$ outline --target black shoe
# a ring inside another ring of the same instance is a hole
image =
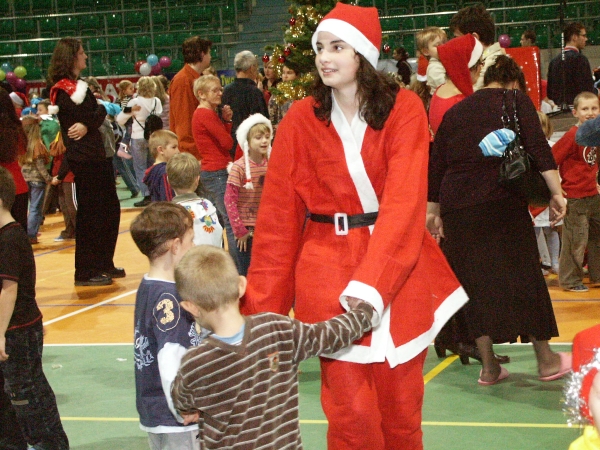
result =
[[[103,286],[112,284],[112,279],[108,274],[103,274],[98,276],[93,277],[86,280],[75,280],[75,286]]]
[[[134,206],[137,207],[144,207],[150,204],[151,202],[151,197],[149,196],[145,196],[141,201],[134,203]]]
[[[131,197],[130,198],[132,199],[138,197],[138,195],[141,193],[138,191],[133,192],[131,193]]]
[[[109,271],[105,272],[109,277],[114,278],[122,278],[126,277],[126,273],[124,268],[116,267],[115,268]]]

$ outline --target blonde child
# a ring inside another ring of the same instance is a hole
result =
[[[127,106],[117,115],[117,121],[120,125],[124,125],[133,117],[130,147],[130,152],[132,156],[134,169],[139,189],[142,193],[144,197],[140,202],[134,203],[134,206],[139,207],[147,206],[151,201],[150,193],[146,185],[143,181],[146,170],[151,166],[153,162],[149,151],[148,142],[144,137],[145,125],[147,117],[152,113],[159,116],[162,112],[162,103],[156,96],[156,86],[151,77],[143,76],[137,81],[137,87],[138,95],[127,103]]]
[[[150,205],[141,212],[131,224],[131,235],[138,248],[149,259],[149,270],[144,276],[137,291],[134,315],[134,349],[136,396],[136,404],[140,420],[140,428],[148,433],[148,440],[151,450],[179,449],[184,450],[199,450],[197,427],[181,425],[182,420],[174,409],[169,390],[182,356],[189,347],[197,345],[201,338],[195,328],[193,318],[180,308],[181,299],[174,283],[174,268],[193,244],[192,216],[181,206],[166,202],[158,202]]]
[[[600,109],[598,96],[590,92],[582,92],[574,98],[573,115],[578,119],[578,123],[565,133],[563,137],[553,145],[552,152],[556,163],[559,167],[562,188],[568,202],[562,235],[562,244],[559,261],[559,284],[563,289],[574,292],[588,292],[588,287],[583,284],[583,261],[586,245],[588,249],[588,269],[591,286],[600,286],[600,195],[598,191],[597,177],[598,173],[597,148],[580,146],[574,140],[579,125],[598,116]]]
[[[550,269],[554,273],[558,275],[559,267],[560,238],[556,227],[550,227],[549,210],[548,206],[546,209],[530,207],[530,211],[533,217],[533,222],[538,244],[542,265]],[[553,133],[553,127],[547,115],[540,111],[537,111],[538,116],[546,137],[550,146],[555,144],[550,139]],[[542,271],[544,275],[548,275],[548,271],[543,268]],[[562,227],[562,221],[556,225]]]
[[[130,119],[121,127],[122,137],[118,143],[119,147],[117,154],[124,159],[131,160],[131,155],[129,149],[131,138],[132,125],[133,119]],[[117,85],[118,95],[116,102],[120,106],[122,111],[126,107],[129,101],[133,98],[135,91],[135,86],[130,80],[123,80]],[[130,169],[133,173],[133,165],[130,161]]]
[[[37,234],[43,219],[42,209],[46,190],[47,183],[52,182],[52,177],[48,172],[46,166],[49,161],[49,156],[48,151],[42,139],[40,122],[38,116],[24,116],[22,120],[25,132],[28,140],[27,145],[27,151],[19,160],[23,176],[29,187],[30,200],[29,211],[27,222],[27,234],[31,244],[38,244]]]
[[[268,157],[270,152],[273,129],[269,120],[260,114],[254,114],[241,123],[236,132],[238,142],[243,151],[244,156],[233,163],[227,182],[225,194],[225,204],[239,252],[240,274],[246,276],[250,263],[253,233],[267,168]]]
[[[427,77],[427,84],[433,92],[438,87],[446,82],[446,71],[438,58],[437,49],[438,46],[447,42],[447,36],[444,30],[438,27],[431,26],[417,32],[415,36],[417,49],[429,62],[426,73]]]
[[[198,421],[201,449],[250,448],[302,448],[298,412],[298,366],[301,361],[314,356],[334,353],[349,345],[371,329],[373,307],[357,299],[348,299],[351,311],[322,322],[307,324],[283,315],[264,313],[243,317],[240,312],[239,299],[246,290],[246,278],[239,275],[232,259],[223,249],[203,245],[190,249],[177,266],[175,272],[176,287],[182,298],[181,306],[195,318],[196,324],[209,332],[207,337],[185,353],[171,389],[174,405],[187,423]]]
[[[179,153],[178,138],[176,134],[168,130],[163,129],[154,132],[151,136],[149,142],[150,152],[155,162],[146,172],[143,181],[148,188],[151,197],[151,201],[171,201],[174,196],[174,193],[167,178],[166,166],[169,160],[175,155]]]
[[[179,204],[189,211],[193,217],[194,237],[194,242],[196,245],[205,244],[221,247],[223,240],[223,229],[218,219],[216,207],[208,200],[199,196],[196,194],[200,181],[200,165],[197,159],[189,153],[180,153],[173,156],[169,161],[166,168],[169,182],[176,195],[172,200],[172,202]]]
[[[170,98],[168,92],[168,81],[164,75],[157,76],[153,76],[152,78],[155,83],[156,87],[156,97],[159,98],[162,104],[162,111],[160,117],[163,123],[163,128],[161,129],[169,130]]]

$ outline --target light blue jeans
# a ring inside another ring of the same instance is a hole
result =
[[[130,146],[130,151],[132,155],[133,165],[138,187],[143,196],[145,197],[150,195],[149,190],[143,181],[145,172],[153,163],[153,159],[150,154],[147,140],[143,139],[131,139]]]
[[[29,238],[36,238],[38,231],[43,219],[42,211],[46,188],[46,182],[28,182],[30,199],[28,219],[27,220],[27,234]]]
[[[228,174],[226,169],[215,171],[201,171],[200,176],[202,184],[208,192],[211,201],[213,202],[223,220],[223,226],[226,232],[229,252],[235,263],[239,273],[243,272],[240,266],[239,254],[234,235],[226,210],[224,199]]]

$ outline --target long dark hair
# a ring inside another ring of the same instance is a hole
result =
[[[25,151],[24,145],[27,141],[20,119],[17,115],[13,104],[8,92],[4,89],[0,87],[0,163],[10,163],[16,161],[19,154]]]
[[[74,80],[76,79],[73,69],[79,48],[83,45],[79,39],[67,37],[59,40],[52,54],[48,71],[48,80],[51,85],[53,85],[62,79],[66,78]]]
[[[523,72],[516,61],[514,61],[511,57],[504,55],[499,55],[496,59],[493,65],[489,66],[486,71],[484,77],[484,87],[494,82],[496,82],[503,86],[505,86],[513,82],[518,82],[520,90],[526,93],[526,82]]]
[[[375,130],[381,130],[384,126],[387,119],[395,103],[397,93],[400,88],[392,78],[376,70],[361,53],[356,53],[359,58],[359,67],[356,74],[357,90],[359,101],[359,110],[363,119]],[[316,101],[314,108],[315,115],[320,120],[329,122],[331,118],[332,103],[331,88],[325,85],[316,72],[311,92]]]

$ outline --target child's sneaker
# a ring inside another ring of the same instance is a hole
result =
[[[582,284],[580,285],[574,286],[565,290],[578,293],[588,292],[589,291],[588,287]]]

